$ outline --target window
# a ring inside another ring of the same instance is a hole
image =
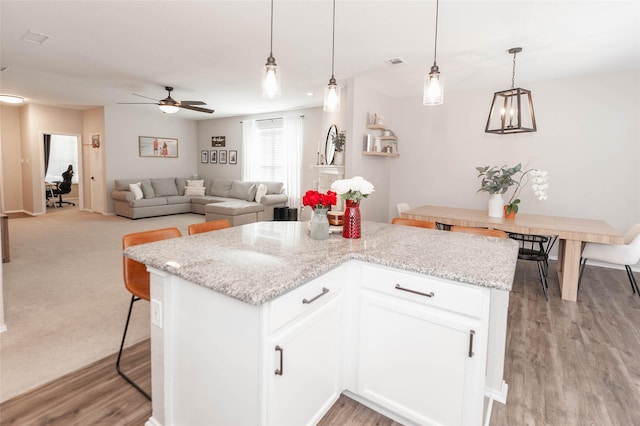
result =
[[[300,185],[300,169],[303,121],[303,117],[287,117],[262,120],[243,120],[243,179],[250,181],[272,181],[283,182],[289,199],[289,206],[296,207],[301,204]]]
[[[72,183],[78,183],[78,143],[77,136],[63,135],[44,135],[45,171],[45,182],[52,182],[63,181],[62,173],[66,171],[69,165],[73,165],[74,174],[72,178]]]

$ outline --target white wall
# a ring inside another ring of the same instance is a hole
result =
[[[407,202],[413,206],[428,204],[485,209],[488,197],[487,193],[475,193],[479,186],[475,166],[523,163],[550,172],[549,200],[537,201],[529,186],[522,191],[520,212],[525,213],[603,219],[622,232],[640,220],[640,72],[636,71],[534,83],[526,86],[532,93],[538,128],[536,133],[503,136],[483,133],[492,95],[491,90],[470,92],[448,92],[444,104],[437,107],[423,107],[418,97],[393,100],[393,128],[399,135],[399,159],[391,161],[390,212],[397,202]],[[607,81],[602,93],[596,91],[598,81]]]
[[[157,108],[134,107],[121,105],[105,107],[105,134],[102,142],[105,149],[106,161],[106,193],[110,194],[114,187],[114,179],[170,177],[189,177],[197,173],[199,158],[197,131],[196,121],[182,118],[179,113],[173,115],[160,112]],[[139,157],[138,136],[152,136],[178,139],[178,158],[159,158]],[[107,197],[107,212],[114,212],[113,202],[109,194]]]
[[[317,170],[312,167],[316,162],[317,151],[319,143],[325,140],[329,125],[324,122],[331,122],[336,117],[328,116],[322,111],[322,107],[317,107],[290,111],[275,112],[267,114],[216,119],[198,121],[197,127],[198,139],[198,153],[202,150],[238,150],[238,164],[234,165],[228,164],[201,164],[198,158],[198,177],[209,179],[217,177],[232,179],[242,179],[242,120],[265,119],[280,117],[287,115],[304,115],[303,147],[302,152],[301,188],[302,194],[313,187],[313,181],[318,179]],[[226,144],[225,148],[212,148],[211,136],[226,136]]]
[[[2,207],[4,212],[12,212],[21,211],[23,207],[23,191],[21,157],[21,144],[20,107],[16,106],[0,106],[0,150],[2,165]]]

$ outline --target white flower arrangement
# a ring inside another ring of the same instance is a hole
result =
[[[549,186],[548,181],[548,171],[534,170],[531,171],[532,182],[532,188],[535,194],[539,200],[547,200],[547,190]]]
[[[354,201],[359,201],[364,198],[366,198],[374,192],[374,186],[370,182],[359,176],[357,176],[350,179],[335,180],[330,188],[344,199]]]

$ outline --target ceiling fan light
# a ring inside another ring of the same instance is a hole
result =
[[[341,88],[337,84],[335,79],[331,78],[328,85],[324,90],[324,112],[340,112],[340,96]]]
[[[437,65],[434,65],[429,73],[425,78],[424,86],[423,103],[425,105],[439,105],[443,103],[444,99],[444,78],[440,73]]]
[[[281,73],[277,65],[273,56],[269,56],[265,65],[264,70],[262,89],[262,95],[264,98],[268,98],[272,99],[281,97]]]
[[[12,104],[19,104],[24,102],[24,98],[22,97],[11,95],[6,95],[2,94],[4,95],[0,95],[0,102],[2,102]]]
[[[165,113],[172,114],[177,113],[180,109],[179,107],[172,105],[159,105],[160,110]]]

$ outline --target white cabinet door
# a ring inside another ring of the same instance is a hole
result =
[[[358,391],[360,395],[397,413],[418,424],[459,425],[481,424],[482,410],[482,379],[484,375],[483,358],[469,352],[474,350],[471,339],[477,331],[478,321],[450,312],[363,289],[362,293]],[[481,397],[476,401],[479,392]]]
[[[342,346],[341,341],[341,296],[333,298],[279,331],[271,337],[271,363],[266,364],[272,366],[268,382],[268,424],[276,426],[298,426],[317,423],[339,396],[342,390],[341,375]]]

